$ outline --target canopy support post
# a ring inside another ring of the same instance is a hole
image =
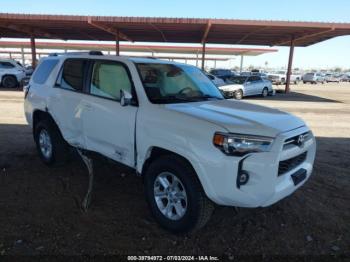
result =
[[[120,54],[120,48],[119,41],[119,37],[118,32],[115,37],[116,43],[116,56],[119,56]]]
[[[241,55],[240,64],[240,74],[243,70],[243,65],[244,59],[244,55]]]
[[[32,63],[32,67],[35,68],[36,66],[36,53],[35,40],[34,36],[31,36],[30,41],[31,47]]]
[[[290,91],[290,82],[292,70],[293,59],[294,53],[294,37],[292,37],[290,43],[290,47],[289,56],[288,65],[286,81],[285,89],[285,93],[289,93]]]
[[[202,47],[202,66],[201,64],[202,70],[204,70],[205,64],[205,54],[206,50],[205,46],[206,48],[206,44],[207,43],[203,42]]]

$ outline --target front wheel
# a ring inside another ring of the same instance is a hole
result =
[[[243,94],[242,90],[239,90],[235,91],[234,95],[235,99],[240,100],[243,98]]]
[[[196,174],[193,169],[185,160],[180,157],[171,155],[167,155],[159,158],[151,163],[145,174],[145,191],[147,200],[152,213],[156,221],[164,228],[172,232],[177,233],[193,231],[197,230],[204,226],[210,218],[214,207],[212,203],[206,196],[198,179]]]

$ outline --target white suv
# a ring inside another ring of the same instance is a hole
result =
[[[68,148],[77,148],[98,153],[110,159],[135,169],[144,179],[146,197],[154,217],[162,226],[171,231],[182,232],[200,228],[207,222],[213,210],[213,204],[251,208],[268,206],[289,195],[305,183],[311,174],[315,155],[315,137],[302,120],[290,114],[245,102],[224,100],[218,88],[197,67],[172,62],[150,59],[82,54],[53,56],[42,59],[34,73],[26,90],[25,113],[28,122],[32,127],[39,155],[46,164],[52,165],[64,160]]]
[[[10,59],[0,59],[0,85],[6,88],[14,88],[18,86],[26,76],[25,68],[18,62],[14,60]]]

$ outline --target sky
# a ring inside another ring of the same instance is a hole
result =
[[[61,0],[57,1],[41,0],[30,1],[24,0],[0,0],[0,12],[5,13],[61,14],[78,15],[135,16],[170,17],[249,19],[274,20],[307,21],[334,22],[350,22],[350,0],[295,0],[291,1],[283,0],[222,0],[218,1],[210,0],[131,0],[125,1],[113,0]],[[327,68],[340,67],[350,69],[350,36],[342,36],[313,45],[305,48],[301,47],[295,48],[294,66],[307,69],[314,68]],[[262,66],[267,62],[269,67],[285,67],[288,59],[288,48],[278,47],[279,53],[261,55],[257,57],[246,57],[244,61],[245,65]],[[233,66],[239,65],[239,59],[235,59],[228,65]]]

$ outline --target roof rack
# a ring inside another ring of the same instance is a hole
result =
[[[70,52],[54,53],[50,53],[49,56],[53,56],[70,55],[102,55],[104,54],[100,51],[90,51],[86,52]]]

